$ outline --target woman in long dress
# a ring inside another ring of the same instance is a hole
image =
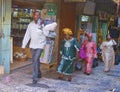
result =
[[[64,28],[63,30],[65,37],[66,38],[62,41],[61,52],[61,61],[59,66],[57,70],[58,73],[59,71],[60,76],[59,74],[59,79],[63,79],[64,77],[64,75],[68,75],[69,76],[68,81],[71,81],[72,77],[73,69],[73,63],[76,57],[76,50],[79,51],[79,45],[77,39],[72,37],[73,33],[72,33],[71,29],[67,28]]]
[[[88,75],[90,75],[92,71],[92,66],[94,57],[95,58],[97,58],[96,44],[93,40],[92,42],[92,34],[90,33],[86,33],[86,35],[88,39],[89,40],[87,40],[81,45],[84,47],[86,55],[85,62],[85,69],[84,73]]]
[[[107,35],[106,36],[106,41],[102,42],[102,45],[101,43],[100,47],[102,50],[102,58],[105,64],[104,72],[109,72],[111,67],[115,66],[114,65],[115,57],[115,53],[113,48],[113,44],[114,45],[118,44],[113,40],[109,34]]]

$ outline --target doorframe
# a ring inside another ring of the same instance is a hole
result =
[[[1,64],[2,62],[1,66],[2,65],[4,69],[4,73],[7,74],[5,73],[10,73],[10,54],[11,56],[10,52],[10,48],[11,50],[10,45],[10,39],[11,25],[11,13],[12,7],[11,9],[12,1],[13,0],[0,0],[1,4],[1,6],[0,6],[2,14],[0,15],[2,15],[1,18],[1,24],[0,24],[2,28],[1,31],[2,37],[0,38],[1,42],[0,40],[1,47],[0,50],[1,48],[0,55],[1,53],[0,59]]]

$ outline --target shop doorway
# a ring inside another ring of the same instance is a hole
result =
[[[11,0],[7,1],[8,0],[0,0],[0,69],[2,72],[2,74],[7,73],[11,72],[10,71],[10,33],[11,19],[11,15],[10,17],[11,13],[11,7],[10,9],[11,5]]]
[[[11,71],[25,66],[32,64],[31,59],[32,58],[30,50],[28,46],[26,47],[25,52],[24,54],[21,50],[22,41],[28,25],[32,20],[32,14],[35,10],[39,10],[39,11],[43,8],[44,2],[42,2],[38,0],[12,0],[12,6],[11,21],[11,58],[12,56],[11,60],[10,69]]]
[[[29,43],[27,46],[25,50],[25,53],[21,52],[21,47],[23,38],[26,31],[28,24],[33,20],[32,18],[33,14],[34,10],[35,12],[36,10],[41,12],[41,17],[47,19],[45,18],[55,19],[56,21],[56,12],[54,12],[48,11],[46,7],[45,5],[48,5],[48,7],[51,5],[53,7],[55,6],[55,2],[58,0],[51,0],[50,4],[49,3],[49,2],[43,0],[39,1],[41,0],[14,0],[12,1],[12,5],[11,22],[11,48],[12,46],[11,54],[13,58],[11,58],[11,70],[17,69],[22,67],[27,66],[32,64],[32,62],[31,57],[32,59],[31,53],[29,47]],[[52,60],[45,60],[49,62],[43,62],[46,63],[50,64],[51,63],[50,61]],[[48,16],[44,16],[44,14],[46,14],[42,12],[46,12],[46,9],[47,11],[47,15]],[[53,9],[57,9],[58,8],[51,8]],[[53,16],[55,17],[50,17]]]

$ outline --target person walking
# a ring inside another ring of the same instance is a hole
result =
[[[46,38],[49,34],[49,31],[53,30],[54,31],[57,25],[57,24],[56,22],[49,24],[45,26],[44,27],[43,23],[38,23],[38,21],[40,18],[40,13],[37,11],[36,11],[33,16],[33,21],[31,22],[30,23],[27,28],[25,35],[23,39],[22,46],[22,50],[24,50],[30,39],[30,44],[29,46],[31,50],[32,57],[33,67],[33,84],[36,84],[38,80],[38,78],[41,78],[40,63],[40,57],[46,43]]]
[[[92,41],[92,34],[87,32],[86,34],[87,38],[87,41],[86,39],[82,45],[83,49],[84,48],[86,54],[86,58],[84,59],[85,63],[85,67],[84,74],[89,75],[91,74],[92,70],[93,59],[96,58],[97,58],[96,44],[96,43]]]
[[[111,67],[115,66],[114,65],[115,59],[115,53],[113,47],[113,45],[117,45],[117,43],[111,38],[110,34],[107,34],[106,36],[106,40],[103,42],[102,43],[100,46],[100,48],[102,51],[102,58],[105,64],[104,72],[109,72]]]
[[[60,75],[59,74],[59,79],[64,79],[65,74],[67,76],[68,74],[68,81],[71,81],[72,79],[73,67],[74,61],[76,57],[76,50],[79,51],[79,44],[76,38],[72,37],[73,34],[70,28],[65,28],[64,27],[63,32],[65,36],[65,39],[62,41],[60,55],[61,53],[61,59],[60,64],[57,70],[57,71]]]

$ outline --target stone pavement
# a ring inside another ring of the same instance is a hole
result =
[[[32,82],[32,67],[30,66],[24,67],[26,68],[19,69],[15,71],[14,70],[11,74],[7,75],[0,76],[0,92],[113,92],[109,90],[115,89],[115,91],[114,92],[120,92],[120,81],[118,78],[120,75],[120,64],[115,66],[114,69],[113,69],[108,73],[107,74],[103,72],[104,64],[101,62],[99,62],[99,66],[95,68],[93,68],[93,70],[92,74],[88,76],[83,74],[83,72],[81,71],[75,71],[73,75],[73,79],[71,82],[59,80],[57,79],[58,75],[55,71],[55,68],[53,68],[49,70],[43,69],[42,71],[43,76],[36,85],[34,85],[30,82]]]

